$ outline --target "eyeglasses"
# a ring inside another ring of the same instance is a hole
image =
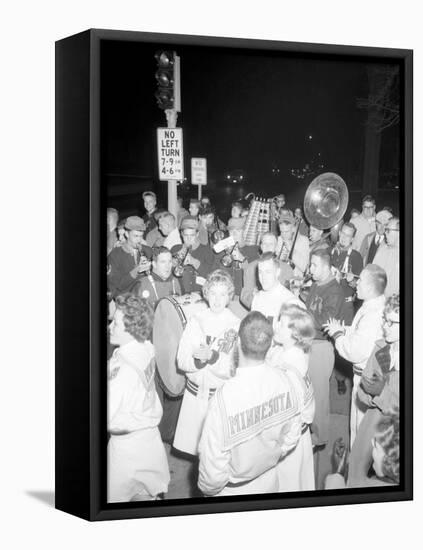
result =
[[[383,319],[383,323],[387,325],[388,327],[392,327],[392,325],[401,323],[399,322],[401,321],[395,321],[390,319],[384,318]]]

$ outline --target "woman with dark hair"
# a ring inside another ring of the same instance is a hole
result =
[[[218,388],[234,374],[232,353],[237,337],[240,320],[227,308],[234,294],[234,284],[229,274],[222,270],[215,270],[208,276],[203,288],[203,296],[208,303],[209,307],[190,318],[186,326],[181,339],[177,355],[178,368],[186,374],[187,383],[179,416],[173,446],[179,450],[192,455],[198,454],[198,446],[204,421],[208,408],[209,400]]]
[[[295,378],[301,380],[298,386],[302,403],[302,435],[296,447],[281,460],[277,466],[280,492],[315,490],[314,466],[310,427],[314,417],[315,407],[313,388],[308,373],[309,353],[315,334],[313,317],[299,305],[287,303],[282,306],[279,317],[274,326],[274,340],[275,346],[268,352],[267,361],[270,365],[283,370]]]
[[[153,318],[153,309],[145,299],[129,294],[116,297],[116,309],[110,328],[110,342],[117,347],[108,363],[108,430],[110,438],[108,444],[108,502],[121,502],[145,500],[154,500],[162,493],[166,492],[170,478],[166,452],[159,433],[158,425],[162,416],[162,407],[156,391],[154,379],[155,369],[154,348],[150,341]]]

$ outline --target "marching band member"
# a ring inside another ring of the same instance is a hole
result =
[[[312,426],[312,435],[313,443],[317,446],[325,446],[329,440],[329,382],[334,366],[335,359],[333,346],[323,331],[325,324],[333,317],[340,318],[344,300],[343,291],[331,271],[330,256],[327,250],[317,250],[311,255],[310,272],[314,282],[311,287],[306,302],[306,308],[313,315],[316,333],[310,353],[310,361],[309,372],[315,395],[316,408],[314,420]]]
[[[147,299],[153,306],[163,297],[171,295],[181,295],[181,289],[179,281],[172,273],[172,254],[168,248],[163,246],[153,249],[152,261],[151,265],[152,269],[151,273],[146,274],[142,279],[138,281],[134,287],[132,292],[140,297]]]
[[[117,309],[110,327],[110,342],[118,347],[114,352],[108,364],[108,430],[110,437],[107,448],[108,466],[108,502],[121,502],[145,500],[155,500],[159,494],[167,492],[170,476],[166,454],[158,429],[158,425],[162,415],[162,409],[154,384],[155,363],[153,346],[149,339],[152,330],[153,310],[146,300],[127,294],[116,298]]]
[[[285,205],[286,203],[286,199],[284,194],[280,194],[274,198],[274,202],[275,208],[274,206],[275,214],[276,217],[279,221],[279,217],[284,209],[286,209]]]
[[[181,283],[183,293],[200,292],[207,277],[212,270],[214,262],[214,253],[208,245],[201,244],[199,238],[199,225],[198,221],[190,217],[186,217],[182,222],[181,227],[181,233],[183,241],[183,245],[175,245],[171,251],[173,256],[181,256],[183,262],[186,267],[183,272]]]
[[[355,304],[357,280],[363,268],[363,260],[361,255],[358,251],[353,249],[352,243],[357,230],[355,226],[351,223],[344,223],[338,234],[338,240],[332,250],[331,255],[332,270],[344,293],[344,304],[342,310],[342,316],[341,320],[347,325],[351,325],[356,311]],[[338,354],[335,359],[335,367],[334,374],[337,384],[338,392],[341,396],[346,393],[347,389],[346,381],[348,377],[346,373],[350,371],[352,365]]]
[[[126,242],[121,246],[113,248],[108,257],[108,287],[112,297],[130,291],[134,285],[143,275],[149,268],[149,261],[152,256],[152,249],[144,244],[143,236],[145,228],[144,221],[137,216],[131,216],[126,219],[125,228]]]
[[[304,236],[308,237],[309,231],[309,227],[304,219],[303,211],[301,207],[296,207],[294,211],[294,216],[296,221],[299,225],[299,233]]]
[[[272,341],[272,326],[260,312],[250,312],[240,324],[238,349],[239,359],[235,376],[218,389],[210,402],[199,447],[200,456],[198,486],[206,496],[222,496],[276,492],[280,490],[277,473],[277,464],[288,452],[294,448],[301,436],[301,399],[298,394],[298,385],[282,370],[276,369],[266,364],[265,358]]]
[[[357,312],[351,326],[347,327],[339,321],[339,317],[330,318],[325,324],[325,329],[329,336],[333,338],[338,353],[353,364],[353,387],[351,399],[350,432],[350,446],[352,446],[359,426],[366,410],[357,398],[357,393],[363,371],[375,345],[376,341],[382,337],[382,317],[385,304],[385,298],[384,293],[387,281],[386,272],[376,264],[368,264],[362,271],[357,284],[357,295],[359,299],[363,300],[363,304]]]
[[[170,251],[166,247],[153,248],[152,271],[142,278],[136,285],[133,290],[133,294],[148,301],[153,308],[161,298],[172,295],[181,295],[181,289],[179,281],[172,273],[172,256]],[[159,429],[163,441],[168,442],[172,442],[174,435],[177,421],[181,404],[181,399],[177,397],[168,396],[163,383],[160,378],[158,371],[156,371],[156,388],[163,410],[163,415],[159,425]]]
[[[343,310],[343,320],[346,325],[351,325],[355,313],[354,306],[354,301],[356,290],[357,280],[363,268],[363,260],[359,252],[353,249],[352,245],[356,231],[355,226],[351,223],[344,223],[339,233],[338,242],[333,248],[331,254],[331,262],[335,276],[340,284],[345,296],[345,304]]]
[[[201,208],[199,215],[199,237],[201,244],[205,245],[209,245],[211,241],[211,236],[215,231],[219,229],[223,231],[226,231],[226,226],[216,215],[215,209],[208,205]]]
[[[248,309],[250,309],[254,294],[258,291],[259,282],[258,277],[258,259],[248,262],[244,267],[243,287],[241,291],[240,300],[243,305]],[[267,232],[262,235],[261,240],[260,247],[262,254],[269,252],[275,255],[277,244],[277,238],[272,232]],[[294,273],[291,267],[286,262],[280,262],[279,282],[283,285],[293,277]]]
[[[210,397],[233,375],[233,360],[232,353],[237,335],[240,320],[227,307],[234,294],[234,286],[231,278],[224,270],[216,270],[209,275],[203,287],[203,295],[209,306],[207,310],[200,312],[189,320],[182,335],[177,355],[178,368],[186,374],[187,382],[177,426],[173,446],[177,449],[195,456],[198,452],[198,444]]]
[[[288,491],[315,490],[313,451],[310,430],[310,426],[314,417],[315,408],[314,393],[308,371],[309,355],[315,333],[313,319],[307,311],[295,304],[284,304],[280,311],[280,318],[275,322],[274,337],[275,345],[269,351],[266,360],[270,365],[287,370],[292,370],[297,376],[301,377],[305,391],[303,395],[302,422],[302,435],[297,445],[278,465],[279,491],[284,492]]]
[[[245,224],[245,218],[232,218],[228,224],[229,235],[231,236],[236,244],[230,253],[231,263],[229,266],[224,266],[224,258],[229,255],[227,249],[215,255],[214,269],[224,269],[233,278],[235,289],[235,295],[239,298],[243,285],[244,270],[249,262],[258,258],[259,247],[256,245],[245,245],[244,233],[243,229]]]
[[[272,324],[277,319],[282,306],[287,303],[295,303],[301,307],[305,306],[293,293],[280,283],[279,279],[281,262],[270,252],[262,254],[258,261],[258,271],[259,279],[262,289],[254,294],[250,310],[262,312]]]
[[[330,247],[327,236],[324,236],[324,231],[310,224],[309,231],[309,242],[310,258],[313,251],[321,249],[325,250]]]
[[[159,222],[159,226],[160,232],[166,237],[162,245],[170,250],[176,245],[182,243],[178,227],[177,226],[175,217],[171,213],[167,212],[160,217]]]
[[[280,236],[278,239],[277,256],[283,261],[288,262],[290,259],[293,263],[294,275],[302,276],[306,270],[309,262],[309,241],[305,236],[298,233],[295,240],[296,228],[295,217],[290,213],[286,214],[280,214],[279,221]]]
[[[244,227],[246,219],[243,217],[235,218],[233,217],[228,223],[228,227],[229,235],[233,237],[234,241],[238,244],[239,258],[241,262],[243,258],[248,262],[253,261],[258,258],[259,254],[259,249],[258,245],[246,245],[244,235]]]

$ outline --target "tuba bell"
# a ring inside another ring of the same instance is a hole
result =
[[[328,172],[319,175],[311,182],[307,189],[304,199],[304,213],[309,224],[319,229],[326,230],[331,228],[337,225],[343,217],[348,205],[349,195],[347,187],[343,179],[335,173]]]

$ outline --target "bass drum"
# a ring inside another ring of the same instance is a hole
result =
[[[183,394],[185,387],[186,379],[184,373],[177,368],[176,357],[179,344],[183,331],[189,318],[200,311],[207,309],[207,305],[199,296],[187,294],[182,296],[171,296],[163,298],[158,302],[155,312],[153,328],[153,343],[155,351],[157,370],[159,377],[159,382],[166,394],[172,397],[177,397]]]

